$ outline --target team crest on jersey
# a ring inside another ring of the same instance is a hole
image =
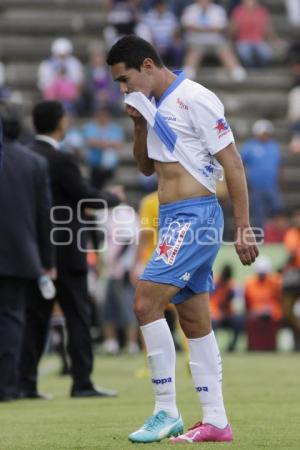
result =
[[[222,119],[218,119],[215,127],[214,128],[217,132],[218,133],[218,137],[220,138],[226,134],[230,131],[230,127],[229,126],[225,120],[224,118],[220,118]]]
[[[154,261],[162,260],[169,265],[173,265],[186,236],[192,222],[187,222],[183,224],[176,221],[172,221],[169,225],[167,229],[160,239],[158,245],[156,249],[157,256]]]

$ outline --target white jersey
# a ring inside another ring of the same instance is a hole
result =
[[[149,158],[162,162],[179,162],[202,184],[209,190],[214,193],[216,192],[216,180],[221,180],[223,176],[222,168],[214,156],[218,152],[234,141],[233,134],[224,117],[224,106],[215,94],[201,85],[186,78],[182,71],[165,92],[157,103],[152,100],[152,109],[147,99],[139,93],[133,93],[125,96],[125,102],[137,108],[148,121],[148,128],[147,145]],[[162,134],[167,132],[167,144]],[[166,122],[169,126],[169,131],[164,129]]]

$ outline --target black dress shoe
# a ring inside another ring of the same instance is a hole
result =
[[[21,399],[32,399],[49,400],[53,400],[53,396],[52,394],[37,392],[39,391],[20,391],[18,395],[18,398]]]
[[[101,387],[92,387],[88,389],[78,390],[72,389],[71,393],[71,397],[75,398],[96,397],[114,397],[118,396],[118,391],[114,390],[105,389]]]

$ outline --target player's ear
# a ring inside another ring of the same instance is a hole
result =
[[[153,70],[154,66],[154,63],[152,59],[150,58],[145,58],[143,62],[141,67],[147,70]]]

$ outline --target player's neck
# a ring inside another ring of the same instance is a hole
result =
[[[170,71],[165,67],[161,69],[160,69],[157,74],[157,85],[153,90],[152,92],[157,102],[166,90],[174,81],[177,77],[175,74]]]

